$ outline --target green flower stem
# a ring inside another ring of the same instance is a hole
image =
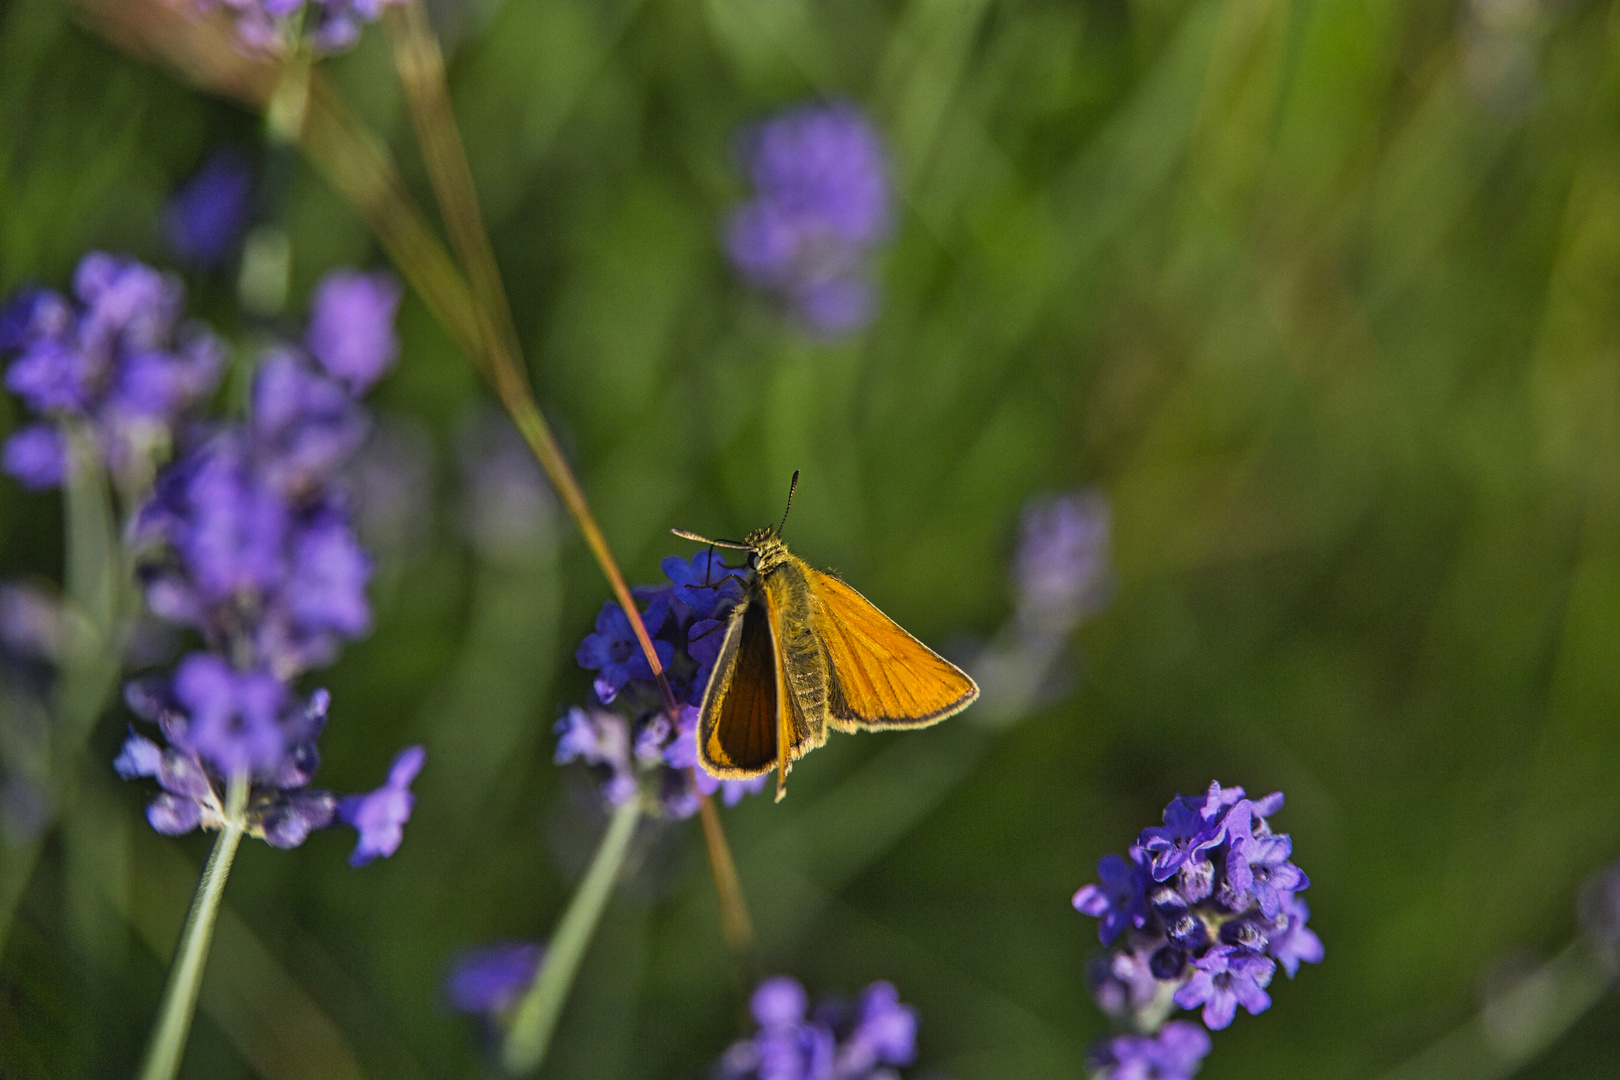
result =
[[[220,829],[185,924],[143,1067],[139,1075],[140,1080],[171,1080],[178,1072],[193,1018],[225,884],[243,834],[242,817],[248,794],[248,780],[245,776],[232,779],[227,797],[224,826]]]
[[[1605,996],[1615,977],[1587,939],[1579,938],[1548,962],[1528,974],[1474,1016],[1386,1075],[1382,1080],[1504,1080],[1540,1056]]]
[[[121,632],[125,605],[129,602],[129,566],[119,540],[107,475],[85,431],[72,427],[64,429],[75,462],[63,487],[65,558],[62,652],[58,679],[51,706],[52,731],[49,758],[49,780],[60,816],[68,814],[77,798],[77,772],[85,741],[117,687],[122,647]],[[44,836],[17,847],[4,849],[0,862],[0,950],[44,844]]]
[[[641,811],[640,799],[635,797],[616,809],[591,863],[547,947],[545,958],[535,979],[519,1003],[508,1030],[501,1055],[505,1069],[514,1074],[531,1074],[544,1060],[563,1007],[585,951],[589,945],[623,863]]]

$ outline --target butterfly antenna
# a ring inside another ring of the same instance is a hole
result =
[[[776,530],[777,536],[780,536],[791,508],[793,498],[799,477],[799,470],[794,471],[790,484],[790,488],[786,507],[782,518]]]
[[[690,531],[676,528],[671,528],[671,533],[679,537],[712,546],[740,550],[752,551],[753,547],[743,542],[712,539]]]

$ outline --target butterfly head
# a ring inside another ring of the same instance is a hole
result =
[[[763,527],[750,532],[745,538],[745,543],[750,551],[749,563],[757,573],[764,574],[783,562],[788,556],[787,546],[774,528]]]

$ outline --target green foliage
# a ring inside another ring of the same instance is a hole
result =
[[[1480,972],[1511,950],[1555,951],[1572,937],[1577,884],[1620,848],[1620,122],[1613,4],[1526,2],[1527,84],[1493,76],[1473,6],[1371,0],[511,0],[466,5],[450,83],[535,383],[631,581],[653,581],[674,525],[731,536],[775,518],[791,470],[804,470],[789,532],[796,554],[838,570],[926,640],[989,634],[1008,615],[1007,561],[1020,505],[1032,494],[1091,482],[1114,501],[1120,592],[1076,642],[1077,689],[1006,734],[973,734],[963,719],[914,735],[841,737],[799,767],[786,803],[753,800],[725,814],[769,969],[845,991],[887,977],[920,1009],[924,1066],[955,1077],[1073,1077],[1102,1022],[1084,988],[1094,926],[1067,899],[1175,793],[1221,781],[1282,790],[1327,961],[1276,989],[1274,1009],[1218,1035],[1204,1076],[1367,1077],[1397,1064],[1471,1013]],[[328,674],[335,701],[321,778],[350,791],[375,785],[402,741],[429,746],[415,815],[399,855],[356,873],[335,833],[288,854],[251,846],[238,859],[184,1076],[473,1076],[485,1060],[478,1029],[442,1006],[438,982],[454,947],[548,933],[603,824],[577,773],[551,766],[553,719],[588,686],[570,655],[608,591],[565,520],[521,558],[480,560],[457,532],[452,432],[482,390],[425,309],[406,301],[402,367],[380,391],[381,407],[425,420],[441,447],[440,514],[429,544],[381,575],[375,633]],[[63,279],[90,246],[160,258],[154,215],[166,191],[218,142],[256,140],[253,121],[90,38],[51,0],[0,5],[0,287]],[[0,960],[0,1075],[100,1076],[130,1071],[207,841],[152,837],[106,767],[128,716],[104,716],[86,770],[122,862],[86,869],[49,847]],[[730,276],[715,241],[726,207],[742,193],[730,139],[745,121],[812,96],[851,96],[869,108],[894,149],[901,224],[882,266],[883,314],[865,337],[836,348],[808,343]],[[568,1007],[545,1076],[696,1078],[733,1035],[740,1001],[695,823],[643,835]],[[294,307],[333,261],[377,262],[361,225],[301,163],[274,194],[294,255]],[[55,575],[61,546],[54,501],[0,482],[0,568]],[[378,32],[334,70],[428,197]],[[1607,1077],[1620,1069],[1620,1017],[1610,999],[1533,1069],[1540,1075]],[[236,329],[227,280],[196,281],[199,313]]]

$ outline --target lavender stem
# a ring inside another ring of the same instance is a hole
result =
[[[529,1075],[542,1064],[577,970],[596,928],[623,863],[642,809],[639,797],[630,799],[616,809],[608,828],[552,939],[536,978],[519,1003],[502,1048],[502,1061],[508,1073]]]
[[[202,979],[225,886],[242,834],[242,820],[248,793],[248,778],[244,775],[232,779],[227,796],[224,826],[219,831],[182,933],[146,1059],[139,1076],[140,1080],[171,1080],[178,1072],[196,1007]]]

